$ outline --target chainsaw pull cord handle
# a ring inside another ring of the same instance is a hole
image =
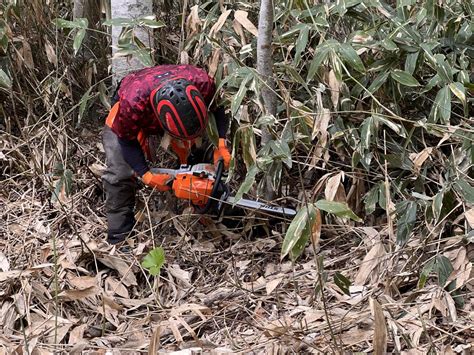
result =
[[[213,188],[207,202],[205,206],[203,207],[194,206],[197,213],[200,214],[206,214],[210,209],[214,203],[215,202],[217,202],[213,200],[218,196],[216,196],[220,186],[224,168],[224,161],[222,157],[218,160],[217,164],[217,168]]]

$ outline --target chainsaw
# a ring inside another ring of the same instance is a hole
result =
[[[222,181],[224,165],[222,159],[218,161],[217,168],[212,164],[203,163],[194,165],[182,165],[177,169],[171,169],[157,168],[151,169],[153,173],[173,175],[172,189],[177,198],[182,199],[189,200],[195,208],[196,212],[202,214],[211,213],[215,213],[219,216],[226,205],[234,205],[245,209],[249,209],[280,216],[292,219],[296,215],[296,211],[290,208],[273,205],[249,199],[237,199],[230,195],[228,186]]]

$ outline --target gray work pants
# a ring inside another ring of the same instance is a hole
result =
[[[103,145],[106,157],[106,169],[102,177],[106,198],[105,207],[107,216],[108,230],[108,234],[107,241],[113,245],[124,240],[130,233],[133,229],[135,224],[134,211],[137,186],[137,180],[134,175],[132,168],[124,160],[116,134],[106,125],[103,130]]]

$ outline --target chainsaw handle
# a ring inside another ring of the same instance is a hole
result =
[[[182,173],[186,173],[190,171],[191,169],[191,167],[187,165],[181,165],[179,169],[156,168],[151,168],[150,171],[154,174],[167,174],[174,177],[179,174]]]
[[[195,206],[195,209],[197,213],[202,214],[206,214],[210,209],[215,201],[213,200],[218,196],[216,196],[220,186],[224,168],[224,161],[222,157],[218,159],[217,166],[217,167],[215,175],[215,179],[213,187],[211,193],[208,198],[206,205],[204,205],[204,207]]]

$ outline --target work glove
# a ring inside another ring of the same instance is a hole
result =
[[[223,138],[219,138],[219,141],[218,146],[214,151],[214,164],[217,165],[219,158],[223,158],[225,168],[228,169],[230,164],[231,156],[230,152],[226,146],[225,139]]]
[[[142,181],[148,186],[154,188],[159,191],[167,191],[171,190],[171,185],[174,178],[173,176],[166,174],[154,174],[150,171],[147,171],[142,177]]]

